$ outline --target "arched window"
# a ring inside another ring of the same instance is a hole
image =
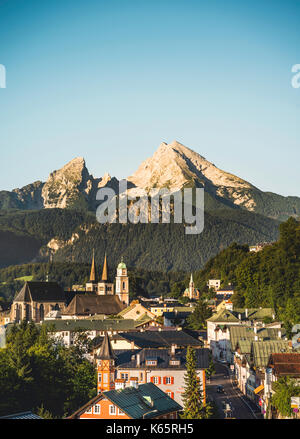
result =
[[[39,307],[39,319],[40,321],[44,320],[44,306],[42,303]]]
[[[25,310],[25,319],[26,321],[30,321],[31,319],[31,305],[27,304],[26,303]]]

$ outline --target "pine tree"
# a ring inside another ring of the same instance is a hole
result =
[[[195,349],[189,346],[187,350],[186,365],[186,372],[184,377],[185,383],[185,390],[182,396],[184,403],[184,411],[181,417],[185,419],[201,419],[205,417],[205,410],[203,406],[203,400],[201,387],[199,378],[198,378],[196,370],[196,358]]]

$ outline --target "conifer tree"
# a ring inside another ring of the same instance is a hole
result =
[[[199,378],[198,378],[196,370],[196,358],[195,349],[189,346],[187,350],[186,365],[186,372],[184,377],[185,385],[185,390],[182,396],[184,403],[184,411],[181,417],[185,419],[201,419],[205,417],[205,411],[203,405],[203,400],[201,387]]]

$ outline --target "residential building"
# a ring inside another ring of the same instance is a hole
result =
[[[184,378],[186,371],[186,361],[187,349],[177,349],[173,344],[169,349],[163,348],[158,349],[152,348],[147,348],[131,351],[127,350],[123,351],[115,351],[117,359],[116,364],[117,378],[125,380],[126,385],[130,385],[131,379],[134,378],[141,384],[146,383],[152,383],[158,386],[164,392],[181,405],[183,404],[182,395],[184,391],[185,383]],[[210,356],[209,349],[205,348],[195,349],[196,357],[196,368],[202,389],[204,402],[206,401],[206,377],[205,370],[209,367]]]
[[[91,400],[69,417],[69,419],[177,419],[178,413],[182,408],[176,401],[152,383],[138,384],[138,379],[133,379],[129,381],[130,385],[126,387],[124,379],[116,379],[115,374],[116,360],[117,358],[113,350],[107,333],[106,333],[100,350],[97,365],[97,374],[98,378],[97,391],[97,396]]]
[[[178,413],[182,410],[182,406],[152,383],[138,385],[137,388],[133,385],[129,387],[118,387],[114,390],[104,391],[100,393],[70,416],[68,419],[116,419],[120,420],[131,419],[178,419]],[[122,380],[116,381],[116,386],[123,386]]]
[[[155,320],[156,316],[156,315],[143,305],[137,300],[135,300],[131,302],[129,306],[122,310],[118,315],[125,319],[132,319],[136,320],[140,318],[145,314]]]
[[[280,378],[285,377],[289,377],[295,380],[298,386],[300,383],[300,351],[296,352],[272,353],[269,358],[267,366],[265,369],[265,374],[261,390],[263,393],[262,398],[263,408],[265,412],[269,409],[268,417],[276,418],[281,417],[271,403],[271,398],[274,393],[274,383]],[[300,418],[299,411],[300,407],[298,406],[293,417]],[[291,342],[289,342],[289,347],[291,347]]]
[[[146,348],[154,348],[158,349],[163,348],[169,348],[173,345],[177,348],[187,348],[188,345],[198,349],[203,347],[203,341],[198,338],[198,332],[196,336],[192,336],[184,330],[164,330],[150,331],[149,329],[144,331],[130,331],[111,335],[109,332],[112,347],[116,351],[125,351],[123,350],[133,351]],[[98,337],[95,341],[95,344],[93,348],[93,357],[95,358],[99,355],[102,343],[102,338]]]
[[[212,289],[216,291],[220,288],[221,284],[221,280],[219,279],[209,279],[207,283],[207,287],[208,285],[209,289]]]
[[[228,362],[232,362],[232,354],[230,342],[230,328],[233,326],[245,325],[250,327],[258,324],[262,325],[267,316],[270,320],[274,319],[274,321],[267,325],[270,328],[281,328],[281,323],[275,321],[275,313],[273,309],[269,308],[259,308],[251,309],[247,308],[243,309],[239,308],[229,309],[232,307],[224,307],[210,317],[207,321],[207,337],[208,345],[212,350],[212,354],[215,359],[224,360]]]

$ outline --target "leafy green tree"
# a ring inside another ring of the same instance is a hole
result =
[[[275,392],[272,397],[272,404],[277,410],[280,415],[288,417],[292,416],[291,401],[291,396],[300,396],[300,387],[296,385],[296,381],[288,377],[283,377],[273,384]]]
[[[0,414],[7,414],[18,411],[31,410],[35,412],[40,408],[47,416],[60,417],[70,414],[96,394],[96,372],[94,367],[85,357],[89,345],[84,334],[78,332],[78,344],[68,348],[51,338],[44,327],[40,328],[33,323],[24,322],[19,325],[14,325],[7,337],[6,347],[0,350]]]
[[[300,388],[292,378],[288,377],[283,377],[278,379],[278,381],[273,384],[275,392],[272,397],[272,404],[276,409],[281,416],[286,417],[292,417],[291,398],[293,396],[300,396]]]
[[[211,317],[212,313],[211,309],[209,308],[208,307],[204,301],[200,300],[195,308],[194,312],[189,315],[187,319],[187,326],[192,329],[197,330],[205,329],[206,327],[206,320]]]

